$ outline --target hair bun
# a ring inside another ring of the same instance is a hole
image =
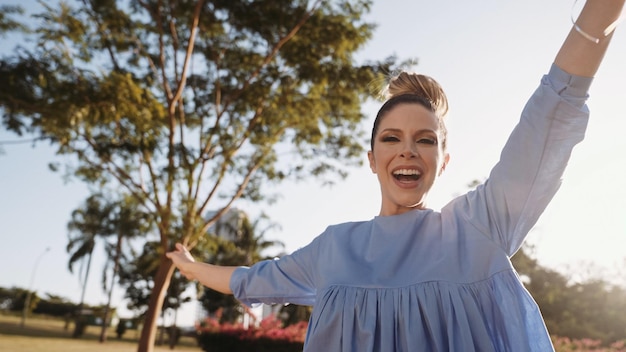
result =
[[[430,101],[436,114],[441,117],[445,116],[448,111],[448,103],[447,98],[440,84],[431,77],[421,74],[406,72],[403,72],[391,78],[386,88],[381,92],[381,96],[387,100],[396,96],[408,94],[417,95],[427,99]]]

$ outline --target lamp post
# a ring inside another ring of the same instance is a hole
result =
[[[46,249],[39,256],[36,260],[31,275],[30,282],[22,313],[21,323],[21,327],[24,327],[27,314],[29,309],[32,293],[32,289],[34,284],[34,280],[37,268],[41,259],[50,249],[50,247],[46,247]]]

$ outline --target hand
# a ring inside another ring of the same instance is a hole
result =
[[[170,252],[166,253],[166,257],[168,257],[179,270],[183,276],[185,276],[189,280],[196,280],[195,276],[191,270],[195,261],[195,260],[186,247],[179,243],[175,244],[175,250]]]

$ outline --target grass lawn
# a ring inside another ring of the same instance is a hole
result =
[[[13,352],[39,351],[54,352],[69,352],[78,351],[101,352],[133,352],[137,350],[138,332],[134,330],[127,331],[122,340],[118,340],[115,335],[114,328],[109,329],[106,342],[101,344],[99,340],[100,327],[91,326],[87,328],[84,336],[78,339],[71,338],[73,323],[67,331],[63,320],[41,317],[29,317],[25,322],[25,327],[20,327],[21,317],[0,314],[0,351]],[[201,351],[192,337],[182,337],[174,351]],[[161,346],[155,346],[155,350],[160,352],[171,351],[166,344]]]

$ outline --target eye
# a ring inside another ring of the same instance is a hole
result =
[[[438,142],[436,138],[421,138],[417,140],[417,143],[422,144],[433,145],[437,145]]]
[[[382,142],[396,142],[400,140],[397,137],[393,136],[385,136],[381,138]]]

